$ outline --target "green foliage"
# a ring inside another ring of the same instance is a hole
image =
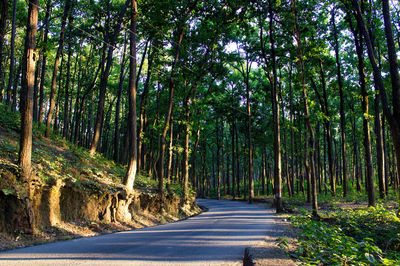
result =
[[[158,183],[155,179],[153,179],[147,174],[143,172],[139,173],[138,173],[135,179],[135,186],[145,188],[156,188]]]
[[[322,264],[327,265],[398,265],[400,262],[399,250],[400,252],[400,220],[396,213],[391,210],[381,205],[375,208],[371,207],[354,210],[338,210],[328,213],[328,217],[317,220],[312,219],[310,213],[304,209],[302,215],[290,218],[292,223],[301,233],[296,251],[289,254],[307,264],[316,265]],[[278,245],[285,250],[287,250],[287,242],[283,239],[278,239]]]
[[[1,103],[0,104],[0,127],[1,127],[8,130],[13,130],[18,131],[20,127],[20,117],[19,112],[12,112],[8,110],[7,106]]]

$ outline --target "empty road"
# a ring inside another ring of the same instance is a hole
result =
[[[210,209],[197,216],[178,222],[147,228],[87,238],[83,238],[18,249],[0,253],[0,265],[147,265],[241,265],[245,247],[251,246],[264,239],[265,235],[273,228],[274,217],[272,211],[264,209],[256,205],[252,205],[242,202],[218,200],[198,199],[197,203]]]

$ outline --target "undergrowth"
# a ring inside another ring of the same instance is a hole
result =
[[[323,215],[320,220],[312,219],[309,211],[302,209],[302,214],[298,216],[294,216],[290,219],[292,223],[299,231],[300,236],[297,245],[297,249],[293,252],[289,252],[287,240],[282,238],[278,239],[278,245],[293,257],[308,265],[400,265],[400,221],[399,214],[395,212],[393,208],[380,204],[376,207],[369,207],[352,210],[340,210],[338,208]]]
[[[37,176],[44,184],[53,184],[59,179],[65,180],[84,190],[101,192],[115,190],[122,184],[126,171],[126,166],[120,164],[106,158],[102,154],[98,153],[91,157],[88,150],[62,138],[61,136],[52,132],[49,139],[44,137],[46,126],[35,123],[33,126],[33,136],[32,165]],[[20,113],[8,110],[7,106],[0,103],[0,169],[11,166],[19,168],[16,164],[18,157],[19,143]],[[144,173],[137,173],[135,181],[135,187],[156,191],[158,183],[155,179]],[[178,195],[183,195],[180,185],[171,185],[171,192]],[[6,186],[3,181],[0,189],[7,190],[14,189],[14,187]],[[2,175],[0,175],[0,180],[2,179]],[[192,190],[190,194],[193,195]]]

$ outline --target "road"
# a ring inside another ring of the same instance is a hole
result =
[[[264,209],[257,205],[250,205],[243,202],[219,200],[198,199],[197,203],[210,209],[197,216],[178,222],[147,228],[87,238],[83,238],[18,249],[0,253],[0,265],[147,265],[242,265],[242,260],[245,247],[251,246],[263,240],[268,230],[272,230],[274,217],[272,211]]]

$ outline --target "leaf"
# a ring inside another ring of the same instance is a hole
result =
[[[369,253],[365,253],[365,256],[370,263],[375,264],[376,262],[376,260],[375,260],[374,256]]]
[[[6,196],[11,195],[15,195],[15,190],[13,189],[2,189],[2,191],[5,195]]]

